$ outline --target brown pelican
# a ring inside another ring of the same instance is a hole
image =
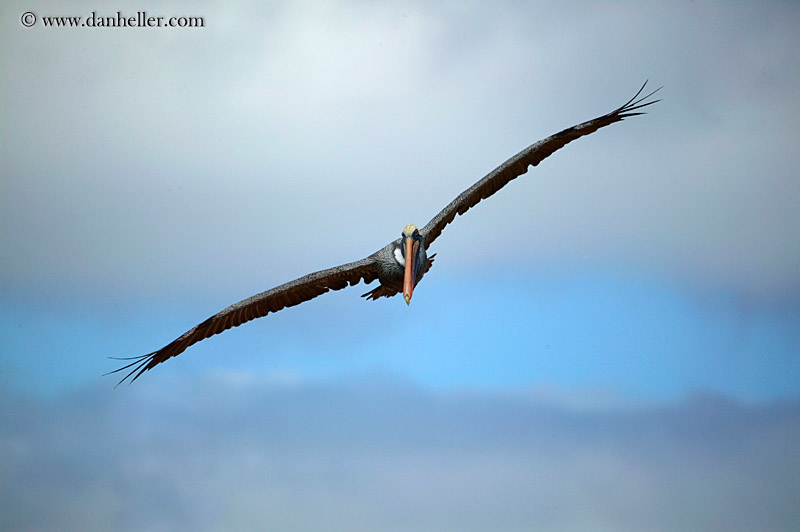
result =
[[[610,113],[566,129],[531,145],[509,159],[458,196],[421,229],[410,223],[404,228],[400,237],[374,253],[360,260],[307,275],[233,304],[194,327],[161,349],[142,356],[117,359],[131,361],[111,374],[130,369],[120,383],[133,376],[131,383],[146,371],[167,360],[178,355],[195,343],[252,320],[310,300],[331,290],[339,290],[363,281],[368,284],[377,279],[381,285],[361,296],[373,300],[383,297],[390,297],[402,292],[405,300],[409,305],[415,288],[432,265],[434,255],[428,256],[426,251],[457,214],[461,215],[484,199],[491,196],[515,178],[527,172],[529,166],[535,166],[554,152],[574,140],[628,117],[645,113],[636,111],[661,100],[647,101],[659,88],[640,98],[647,81],[632,99]]]

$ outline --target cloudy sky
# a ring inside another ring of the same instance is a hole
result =
[[[103,3],[8,2],[1,5],[0,94],[0,439],[0,528],[10,530],[298,530],[793,531],[800,527],[800,127],[800,8],[794,3],[578,3],[358,2]],[[462,190],[533,141],[621,106],[648,78],[663,100],[638,116],[571,144],[449,226],[432,248],[438,259],[407,307],[401,299],[364,302],[365,285],[337,292],[206,340],[134,383],[114,389],[112,356],[134,356],[155,350],[227,305],[307,273],[364,257],[398,236],[407,223],[423,225]],[[125,16],[202,17],[204,27],[116,28],[46,26],[48,16],[112,17]]]

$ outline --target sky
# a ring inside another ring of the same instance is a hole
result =
[[[800,8],[793,2],[590,3],[480,2],[258,2],[64,3],[9,1],[0,6],[3,41],[0,58],[0,453],[0,530],[434,530],[789,531],[800,527],[800,408],[800,99]],[[368,302],[358,296],[375,286],[359,285],[252,322],[196,345],[131,384],[114,388],[114,359],[154,351],[229,304],[307,273],[363,258],[397,237],[408,222],[422,226],[464,189],[532,142],[623,105],[646,80],[662,100],[636,116],[570,144],[449,225],[431,248],[438,257],[408,306],[399,298]],[[114,17],[125,16],[202,17],[203,27],[119,28],[45,26],[48,16]]]

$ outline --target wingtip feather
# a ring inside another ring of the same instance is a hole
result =
[[[148,369],[148,365],[153,359],[158,351],[151,353],[134,357],[107,357],[113,360],[133,361],[117,369],[104,374],[103,377],[124,371],[130,368],[133,368],[113,387],[115,389],[124,382],[130,378],[129,384],[133,383],[137,379]]]

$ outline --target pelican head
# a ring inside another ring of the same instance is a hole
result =
[[[403,293],[406,303],[409,304],[412,296],[414,287],[418,277],[418,270],[420,267],[418,256],[422,247],[422,237],[417,227],[413,224],[409,224],[403,229],[401,240],[401,247],[404,252],[405,262],[405,268],[403,288]]]

